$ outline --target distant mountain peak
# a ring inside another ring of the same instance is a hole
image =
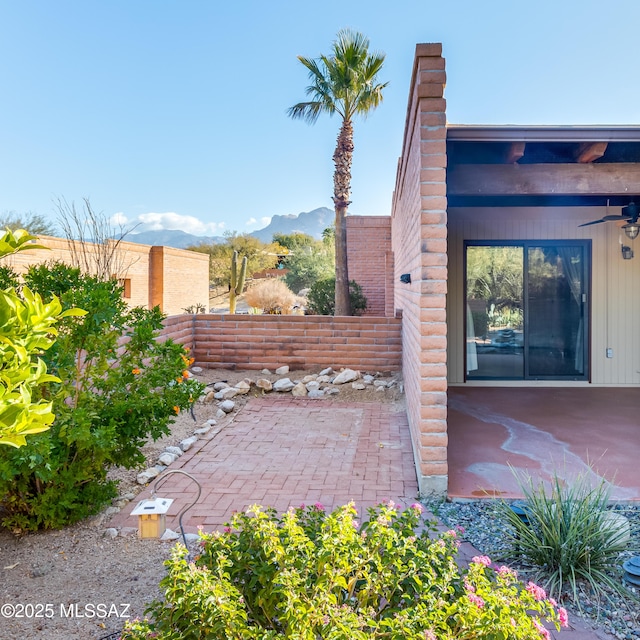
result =
[[[274,215],[269,224],[265,228],[249,233],[264,243],[271,243],[275,233],[290,234],[298,232],[307,234],[318,240],[322,239],[322,232],[333,224],[335,216],[334,211],[326,207],[320,207],[310,211],[297,214],[290,214]],[[184,249],[185,248],[202,244],[217,244],[225,242],[225,238],[220,236],[198,236],[179,230],[155,230],[130,233],[124,237],[125,241],[155,246],[165,246]]]
[[[302,212],[298,214],[290,214],[274,215],[269,224],[265,228],[251,232],[251,234],[263,242],[267,243],[272,242],[273,235],[277,233],[290,234],[298,232],[307,234],[318,240],[322,238],[322,232],[333,224],[335,216],[334,211],[326,207],[320,207],[308,212]]]

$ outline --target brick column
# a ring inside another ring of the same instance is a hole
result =
[[[393,202],[392,241],[395,263],[395,307],[403,312],[403,370],[409,419],[420,491],[425,494],[445,494],[447,487],[447,434],[446,303],[447,281],[446,112],[444,93],[446,77],[441,44],[418,44],[416,50],[402,154],[399,163]],[[411,284],[401,284],[398,279],[403,272],[411,275]]]

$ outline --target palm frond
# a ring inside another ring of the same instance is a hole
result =
[[[382,102],[382,92],[388,83],[377,83],[377,75],[382,67],[385,56],[381,53],[372,53],[368,52],[369,40],[363,34],[347,29],[341,29],[334,42],[331,55],[321,55],[317,60],[298,55],[299,60],[308,70],[311,83],[305,90],[311,100],[299,103],[287,111],[292,118],[301,118],[313,124],[321,113],[340,114],[343,120],[351,120],[355,114],[365,116]]]

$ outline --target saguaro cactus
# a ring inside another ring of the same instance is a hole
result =
[[[230,306],[229,313],[234,314],[236,310],[236,297],[242,293],[246,277],[247,263],[247,256],[243,257],[240,267],[238,264],[238,252],[234,250],[232,258],[231,265],[230,294],[229,302]]]

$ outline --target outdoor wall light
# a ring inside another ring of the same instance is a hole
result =
[[[622,226],[624,230],[625,234],[629,239],[633,240],[639,235],[640,231],[640,224],[637,222],[630,222]]]
[[[411,282],[411,274],[409,273],[405,273],[400,276],[400,281],[405,284],[410,284]]]
[[[622,245],[621,248],[622,256],[624,260],[629,260],[633,258],[634,257],[634,253],[630,246]]]

